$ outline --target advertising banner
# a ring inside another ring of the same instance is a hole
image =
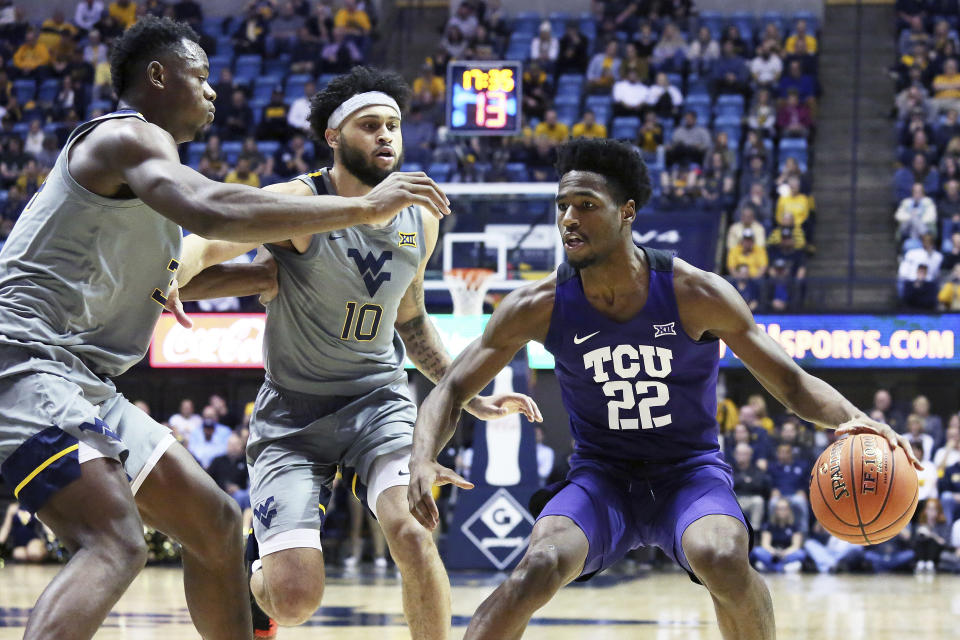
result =
[[[937,315],[756,315],[757,324],[796,361],[806,367],[845,368],[960,367],[960,314]],[[193,314],[194,328],[186,329],[177,324],[172,315],[164,314],[158,323],[150,350],[150,364],[154,367],[207,368],[262,368],[262,346],[265,314]],[[455,355],[481,334],[490,316],[460,317],[435,313],[432,317],[448,350]],[[530,367],[536,369],[554,369],[553,357],[539,343],[530,343],[527,350]],[[724,344],[720,342],[721,368],[744,366]]]

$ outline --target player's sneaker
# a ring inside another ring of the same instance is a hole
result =
[[[258,604],[252,592],[249,588],[249,582],[254,570],[254,564],[259,562],[259,550],[258,545],[252,528],[248,533],[245,554],[249,595],[254,633],[254,638],[277,638],[278,624],[264,612]]]

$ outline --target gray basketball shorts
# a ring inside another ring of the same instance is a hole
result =
[[[56,360],[39,362],[29,358],[38,354],[31,349],[21,351],[6,345],[0,345],[0,470],[5,483],[24,507],[33,512],[39,510],[52,495],[79,477],[82,463],[102,456],[122,462],[134,494],[174,439],[170,430],[154,421],[124,398],[109,381],[98,377],[84,367],[55,373],[64,363]],[[27,366],[36,368],[29,373]]]
[[[354,397],[309,395],[281,389],[269,380],[260,389],[251,418],[247,454],[250,477],[250,498],[255,518],[253,522],[256,537],[261,545],[261,556],[266,554],[263,543],[269,537],[295,530],[321,530],[333,483],[339,468],[355,472],[357,480],[350,484],[353,495],[362,500],[365,487],[369,482],[371,467],[377,458],[411,447],[416,410],[405,383],[401,382],[376,389],[365,395]]]

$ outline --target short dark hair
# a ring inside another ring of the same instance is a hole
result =
[[[326,140],[324,135],[329,117],[338,107],[354,95],[375,91],[382,92],[393,98],[402,111],[406,111],[412,91],[402,76],[395,72],[379,70],[364,66],[356,66],[349,72],[335,78],[311,99],[310,121],[311,129],[318,140]]]
[[[199,44],[199,36],[187,23],[175,21],[167,17],[159,18],[152,15],[146,15],[129,28],[115,41],[110,57],[112,84],[117,96],[121,97],[128,88],[132,85],[137,74],[141,72],[140,66],[155,59],[161,54],[180,47],[184,38]]]
[[[629,144],[611,139],[577,139],[564,144],[559,148],[556,169],[560,177],[571,171],[586,171],[599,174],[604,177],[611,194],[617,204],[623,204],[632,199],[638,210],[647,204],[652,194],[651,179],[646,165],[637,150]]]

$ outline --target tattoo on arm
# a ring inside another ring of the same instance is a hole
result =
[[[450,365],[451,360],[433,323],[425,312],[424,313],[396,326],[397,330],[404,342],[409,357],[416,367],[434,383],[438,382]],[[422,288],[418,288],[421,301],[423,296]]]

